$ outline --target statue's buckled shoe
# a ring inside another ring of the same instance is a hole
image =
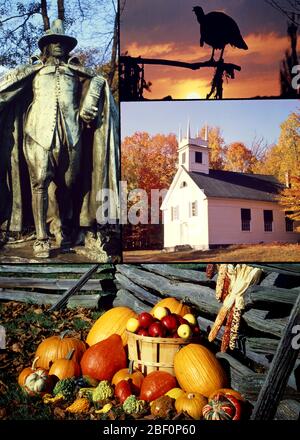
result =
[[[36,240],[36,241],[33,246],[33,250],[35,257],[40,258],[49,258],[50,254],[50,245],[49,240]]]

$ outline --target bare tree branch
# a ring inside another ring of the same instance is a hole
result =
[[[44,26],[44,31],[48,30],[50,27],[50,23],[48,15],[47,6],[47,0],[41,0],[41,12],[43,20]]]

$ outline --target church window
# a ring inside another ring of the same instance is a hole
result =
[[[194,217],[198,216],[198,205],[197,201],[195,201],[190,203],[190,217]]]
[[[179,206],[175,206],[177,207],[171,207],[171,221],[174,221],[179,219]]]
[[[202,152],[195,152],[195,162],[198,163],[202,164]]]
[[[272,232],[273,230],[273,211],[271,210],[264,210],[264,231],[267,232]]]
[[[286,232],[293,232],[294,230],[294,222],[290,217],[289,219],[288,215],[292,214],[292,211],[286,211],[285,214],[285,222]]]
[[[186,160],[186,153],[182,153],[182,164],[185,164]]]
[[[241,209],[241,225],[242,231],[250,231],[251,221],[251,209]]]
[[[184,188],[187,187],[187,182],[185,181],[183,181],[180,186],[180,188]]]

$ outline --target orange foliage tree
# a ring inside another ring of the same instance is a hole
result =
[[[223,169],[229,171],[239,172],[246,173],[251,173],[256,159],[251,150],[246,147],[243,143],[239,142],[234,142],[224,149],[224,165]]]
[[[289,214],[288,217],[295,221],[300,221],[300,177],[296,176],[292,176],[290,180],[291,180],[291,188],[285,188],[280,195],[279,202]]]
[[[155,189],[160,190],[169,188],[177,169],[177,153],[178,145],[176,137],[174,134],[165,135],[159,134],[152,136],[148,133],[144,132],[136,132],[132,136],[126,137],[122,143],[121,149],[122,165],[122,180],[127,182],[127,192],[138,189],[145,190],[148,196],[148,210],[147,215],[149,224],[139,224],[135,225],[129,224],[123,226],[123,246],[128,249],[139,248],[163,247],[163,226],[161,222],[161,212],[159,224],[150,225],[151,209],[151,190]],[[138,201],[139,197],[138,194],[135,199],[130,201],[128,205],[129,211],[132,204]]]

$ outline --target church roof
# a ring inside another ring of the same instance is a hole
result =
[[[267,201],[276,201],[276,197],[283,188],[283,187],[274,176],[242,173],[219,170],[209,170],[209,174],[194,172],[188,172],[189,175],[201,190],[202,189],[207,197],[229,198]]]

